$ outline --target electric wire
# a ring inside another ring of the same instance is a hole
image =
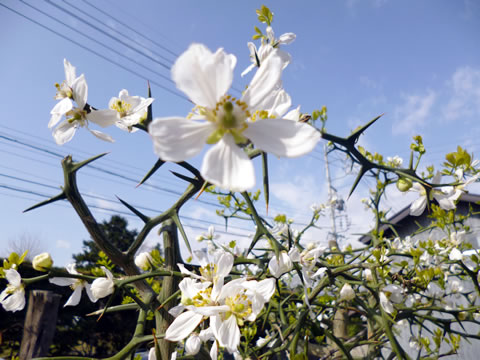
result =
[[[72,43],[89,52],[107,61],[140,78],[151,83],[168,92],[182,99],[191,103],[189,99],[183,95],[177,92],[170,89],[154,80],[150,79],[136,71],[131,69],[120,63],[111,59],[108,57],[84,45],[79,42],[72,39],[45,25],[26,15],[21,13],[16,10],[9,7],[4,4],[0,3],[0,7],[1,6],[23,18],[41,27],[71,43]]]

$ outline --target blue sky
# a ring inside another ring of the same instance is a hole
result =
[[[0,38],[2,43],[0,96],[3,107],[0,123],[0,190],[2,233],[0,253],[8,251],[12,242],[27,236],[38,240],[37,249],[51,251],[57,264],[65,264],[88,236],[74,212],[65,204],[48,206],[26,214],[21,211],[41,200],[40,194],[54,195],[62,180],[59,155],[71,154],[78,160],[106,151],[110,154],[95,164],[119,176],[114,176],[91,169],[79,174],[79,185],[91,205],[126,212],[115,200],[115,194],[132,203],[161,211],[175,200],[174,192],[182,191],[182,185],[164,168],[152,180],[153,187],[136,188],[133,179],[140,179],[156,160],[149,137],[144,133],[127,134],[116,128],[106,130],[116,141],[113,145],[99,141],[86,131],[78,131],[71,143],[61,147],[56,145],[47,126],[55,92],[54,83],[64,81],[63,59],[67,58],[77,69],[77,74],[85,73],[89,88],[89,103],[102,109],[123,88],[136,95],[146,95],[146,78],[152,82],[155,116],[186,115],[192,106],[176,90],[167,69],[192,42],[205,43],[212,51],[220,47],[237,56],[234,87],[243,90],[252,75],[241,78],[240,74],[249,64],[247,44],[253,34],[253,26],[258,24],[254,11],[263,3],[254,1],[95,1],[26,1],[1,0],[0,5]],[[347,0],[310,2],[265,1],[275,14],[273,27],[277,36],[285,32],[295,32],[298,38],[284,49],[294,58],[283,74],[284,86],[295,104],[307,112],[327,104],[329,111],[328,131],[344,136],[357,126],[382,113],[384,117],[360,140],[364,146],[387,156],[399,155],[407,159],[411,135],[422,134],[428,151],[425,164],[440,164],[445,153],[461,145],[478,154],[480,129],[480,50],[477,43],[480,30],[480,4],[475,1],[432,0],[428,1]],[[306,222],[311,202],[325,202],[327,193],[324,175],[323,149],[322,144],[309,156],[291,160],[271,158],[270,175],[273,197],[269,216],[285,212],[299,222]],[[208,226],[207,222],[223,223],[215,214],[214,198],[202,194],[201,201],[192,202],[183,212],[191,240]],[[366,193],[367,182],[347,203],[352,233],[368,230],[369,215],[364,213],[360,200]],[[343,177],[341,156],[331,156],[333,177],[341,196],[345,197],[354,178]],[[392,191],[387,204],[394,212],[406,205],[410,198]],[[237,223],[224,238],[242,238],[249,233],[248,223]],[[98,220],[109,218],[112,213],[97,209],[93,211]],[[327,229],[310,235],[310,240],[325,240]],[[131,227],[140,228],[140,222],[129,216]],[[49,31],[45,27],[59,33],[71,41]],[[45,26],[33,23],[19,13]],[[87,25],[84,11],[90,14]],[[148,242],[158,241],[153,234]],[[201,156],[192,163],[200,164]]]

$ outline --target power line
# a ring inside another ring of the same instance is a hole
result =
[[[36,191],[22,188],[14,186],[8,184],[0,183],[0,188],[8,190],[37,196],[48,199],[52,196]],[[119,214],[127,216],[138,219],[139,218],[129,212],[116,209],[103,207],[92,204],[87,204],[88,208],[100,210],[116,214]],[[236,236],[247,237],[247,235],[228,231],[218,230],[216,228],[215,232]],[[191,221],[206,222],[210,224],[214,224],[222,226],[224,225],[219,224],[208,222],[205,220],[198,219],[181,216],[181,218],[189,219]],[[205,231],[208,229],[206,228],[190,224],[184,224],[185,227],[189,227]],[[240,228],[239,229],[245,230],[247,229]]]
[[[82,0],[85,2],[96,9],[101,12],[105,15],[111,18],[132,31],[151,42],[159,47],[164,50],[178,58],[179,54],[174,52],[166,47],[147,37],[130,26],[124,22],[122,22],[116,18],[115,18],[106,12],[93,5],[88,1],[86,0]],[[130,13],[130,17],[141,23],[145,26],[144,22],[143,22],[136,17],[131,14]],[[116,7],[117,9],[119,4],[117,2],[113,3],[111,2],[112,6]]]
[[[138,77],[153,84],[166,91],[190,103],[189,99],[181,94],[172,90],[161,84],[144,76],[136,71],[129,68],[90,48],[80,43],[37,21],[32,18],[17,11],[1,3],[0,2],[0,6],[1,6],[20,16],[33,23],[66,40],[95,55],[113,64]]]

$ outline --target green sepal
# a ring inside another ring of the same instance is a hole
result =
[[[206,141],[207,144],[211,144],[209,145],[215,144],[222,139],[222,138],[226,132],[224,129],[217,129],[209,135]]]
[[[237,144],[244,144],[248,142],[248,139],[244,136],[237,130],[231,130],[230,133],[234,139],[234,140],[236,143]]]

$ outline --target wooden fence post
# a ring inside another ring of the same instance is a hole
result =
[[[59,305],[61,295],[55,294],[51,291],[37,290],[30,291],[27,313],[24,324],[23,334],[19,356],[20,360],[26,360],[47,355],[51,343],[55,332]]]

